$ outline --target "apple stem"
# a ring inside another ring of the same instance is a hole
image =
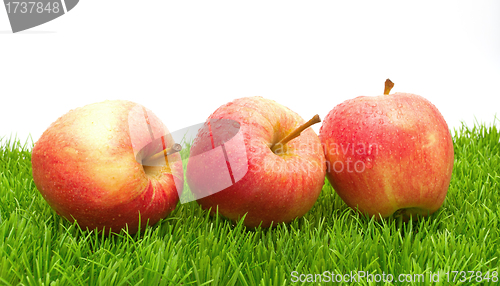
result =
[[[176,143],[172,146],[173,147],[167,148],[147,158],[143,161],[143,164],[145,164],[153,162],[158,159],[163,157],[167,157],[169,155],[173,154],[182,150],[182,146],[180,144]]]
[[[389,95],[389,94],[391,90],[394,86],[394,83],[389,79],[388,78],[385,82],[384,96],[385,95]]]
[[[319,115],[315,115],[314,117],[307,122],[303,124],[289,134],[284,138],[277,143],[272,146],[271,149],[273,153],[276,153],[276,150],[280,149],[287,143],[291,140],[299,136],[301,133],[303,131],[309,127],[317,123],[321,122]]]

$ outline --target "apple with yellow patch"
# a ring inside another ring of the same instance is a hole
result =
[[[182,192],[183,178],[182,164],[179,154],[175,152],[157,159],[147,159],[164,150],[170,150],[177,147],[164,124],[149,110],[138,104],[128,101],[115,100],[91,104],[71,111],[56,120],[43,134],[33,147],[32,158],[33,179],[37,188],[51,207],[60,215],[71,221],[76,220],[83,229],[94,229],[118,232],[123,228],[128,227],[129,234],[138,231],[139,223],[143,226],[148,222],[152,225],[168,215],[175,207],[178,201],[178,192]]]
[[[372,97],[364,96],[345,101],[334,108],[324,119],[319,136],[323,146],[327,162],[327,177],[337,193],[348,206],[370,216],[388,217],[394,214],[403,216],[406,220],[410,215],[414,218],[418,215],[426,216],[436,211],[444,202],[451,178],[454,160],[454,152],[452,138],[446,122],[441,114],[433,104],[421,96],[407,93],[399,93],[389,94],[394,84],[387,79],[384,95]]]
[[[310,210],[316,201],[322,189],[325,178],[325,159],[318,136],[309,126],[321,121],[317,115],[307,122],[290,109],[274,101],[260,97],[247,97],[234,100],[218,108],[208,119],[204,127],[200,129],[193,143],[186,171],[187,182],[198,203],[205,209],[211,209],[212,214],[218,211],[221,215],[234,221],[245,217],[243,224],[248,227],[267,227],[281,223],[285,223],[302,216]],[[223,185],[224,180],[229,183]]]

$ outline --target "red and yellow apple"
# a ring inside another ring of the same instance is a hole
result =
[[[55,121],[43,134],[34,146],[32,154],[32,166],[35,185],[50,206],[60,215],[71,221],[76,220],[80,227],[117,232],[126,227],[130,233],[135,233],[140,225],[154,224],[169,214],[175,207],[178,201],[178,193],[182,192],[183,180],[182,162],[178,153],[144,163],[149,158],[165,149],[171,148],[175,143],[164,124],[149,110],[133,102],[116,100],[97,103],[72,110]]]
[[[260,97],[249,97],[235,100],[220,107],[208,118],[204,127],[200,129],[193,143],[186,172],[186,178],[191,191],[203,209],[211,209],[211,213],[218,211],[220,215],[235,221],[246,215],[243,222],[247,227],[267,227],[292,220],[303,215],[311,209],[320,194],[325,178],[325,159],[318,136],[312,129],[305,129],[310,125],[319,120],[305,124],[303,119],[296,113],[274,101]]]
[[[393,84],[387,79],[384,95],[372,97],[362,96],[343,102],[330,111],[324,120],[319,135],[327,161],[327,177],[335,190],[348,206],[370,216],[388,217],[394,214],[403,216],[406,220],[411,214],[414,219],[418,215],[426,216],[436,211],[444,202],[451,178],[454,159],[453,143],[449,129],[443,117],[435,106],[423,97],[407,93],[399,93],[389,94]]]

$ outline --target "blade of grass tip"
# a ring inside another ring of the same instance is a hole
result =
[[[216,206],[215,221],[215,229],[219,229],[220,223],[221,223],[220,220],[219,214],[218,205]]]
[[[56,255],[62,263],[63,264],[58,263],[54,265],[54,270],[61,275],[63,279],[59,279],[63,282],[63,284],[67,283],[63,280],[66,279],[68,283],[75,286],[79,284],[74,280],[76,279],[69,276],[67,275],[70,274],[75,274],[72,272],[68,273],[69,269],[65,267],[63,260],[59,253],[55,253],[54,255]],[[83,281],[82,281],[80,276],[78,276],[79,282],[80,285],[84,285]],[[49,284],[46,285],[50,285],[50,282]]]
[[[276,270],[277,266],[275,269],[274,282],[274,286],[279,286],[279,271],[277,268]]]
[[[211,215],[210,215],[212,211],[212,208],[210,208],[204,213],[203,220],[204,221],[202,221],[204,225],[210,224],[209,223],[210,219]],[[216,214],[216,218],[217,220],[219,219],[218,210],[218,206],[217,206],[215,214]]]
[[[135,245],[136,239],[140,239],[137,237],[136,237],[140,230],[140,215],[139,218],[139,227],[138,231],[134,236],[134,238],[131,234],[130,236],[128,224],[126,224],[125,228],[120,231],[120,234],[124,234],[121,237],[128,243],[132,242],[134,248],[136,247],[136,243]]]
[[[213,278],[212,280],[207,281],[200,285],[201,286],[207,285],[212,283],[213,282]]]
[[[144,279],[140,279],[136,284],[133,285],[148,285],[148,284],[144,282]],[[151,285],[150,283],[149,285]]]
[[[241,270],[242,262],[236,269],[229,281],[226,285],[229,285],[234,286],[236,284],[237,280],[238,277]]]
[[[139,270],[143,270],[143,266],[141,265],[138,266],[140,267],[137,267],[131,272],[119,283],[116,285],[119,286],[126,284],[124,283],[129,283],[129,281]],[[143,280],[142,278],[141,280]]]
[[[238,274],[240,279],[239,280],[241,284],[239,285],[245,286],[249,286],[248,282],[247,282],[245,277],[242,271],[241,270]]]
[[[220,283],[220,276],[221,268],[223,268],[219,266],[217,269],[217,270],[213,276],[215,278],[211,279],[211,284],[214,286],[219,285]],[[210,271],[210,268],[205,272],[210,273],[214,271]]]
[[[6,280],[1,277],[0,278],[0,282],[4,283],[3,284],[3,285],[12,286],[14,285],[12,284],[11,284]]]
[[[197,285],[200,286],[201,286],[199,279],[199,274],[195,264],[193,260],[191,260],[191,262],[193,269],[193,273],[195,277]]]
[[[253,262],[249,264],[247,264],[247,270],[249,270],[245,273],[246,275],[246,277],[249,281],[249,285],[256,285],[259,283],[256,281],[259,281],[261,277],[255,277],[259,274],[255,271],[252,270],[255,268],[249,265],[255,265]],[[244,276],[243,273],[244,272],[240,272],[240,276]],[[258,268],[256,269],[260,270],[260,268]]]
[[[27,275],[23,278],[26,278],[28,286],[29,285],[35,285],[34,275],[31,270],[31,260],[27,258],[26,252],[23,252],[21,255],[22,264],[24,265],[24,269],[27,273]]]
[[[247,213],[245,213],[237,223],[235,227],[233,229],[229,234],[231,240],[233,239],[237,239],[234,236],[234,234],[241,233],[241,231],[245,228],[244,225],[244,221],[247,215]]]
[[[183,285],[185,283],[184,281],[188,280],[191,275],[191,274],[195,273],[191,270],[188,270],[187,273],[185,273],[183,277],[178,281],[178,285]],[[186,282],[186,284],[193,284],[191,283],[190,283]],[[184,267],[179,267],[179,269],[181,269]]]
[[[142,224],[142,220],[140,210],[139,212],[139,216],[138,227],[137,231],[135,235],[136,238],[139,238],[140,236]]]

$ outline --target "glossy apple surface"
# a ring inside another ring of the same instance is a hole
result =
[[[211,209],[213,214],[217,208],[220,215],[235,221],[246,215],[243,223],[249,227],[268,227],[273,224],[290,221],[307,213],[317,200],[325,180],[325,160],[318,136],[312,129],[306,129],[301,135],[290,141],[278,152],[273,152],[270,147],[305,122],[299,115],[274,101],[258,97],[249,97],[235,100],[220,107],[208,118],[206,126],[198,134],[191,148],[191,153],[186,172],[188,185],[195,196],[199,198],[198,203],[205,209]],[[235,123],[239,129],[237,136],[232,130],[236,127],[231,124],[219,124],[217,120],[225,119]],[[211,151],[221,146],[225,141],[224,154],[217,157]],[[224,189],[214,187],[224,180],[229,182]]]
[[[129,233],[137,232],[139,221],[143,227],[148,221],[151,226],[168,215],[175,207],[178,201],[178,191],[176,186],[182,186],[182,165],[179,154],[169,155],[170,163],[158,164],[143,167],[142,160],[162,150],[165,145],[171,147],[174,143],[164,124],[149,110],[133,102],[116,100],[92,104],[71,111],[59,118],[47,129],[36,143],[32,153],[32,165],[34,181],[37,188],[51,207],[60,215],[71,221],[76,220],[82,228],[117,231],[128,226]]]
[[[453,142],[447,125],[443,117],[434,105],[421,96],[405,93],[395,93],[393,94],[370,97],[363,96],[343,102],[331,110],[323,122],[319,136],[325,151],[327,162],[327,177],[338,194],[347,205],[371,216],[389,217],[396,212],[406,218],[410,215],[428,215],[436,211],[444,202],[451,178],[454,159]]]

